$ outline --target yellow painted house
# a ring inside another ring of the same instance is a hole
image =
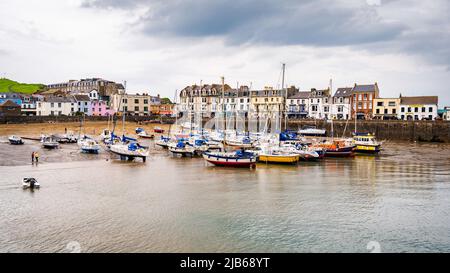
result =
[[[391,119],[397,119],[398,113],[399,113],[400,103],[400,98],[377,98],[373,99],[373,118],[376,119],[380,119],[384,120]]]

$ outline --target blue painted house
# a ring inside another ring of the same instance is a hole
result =
[[[22,105],[22,98],[20,94],[15,93],[11,93],[7,92],[8,93],[0,93],[0,104],[1,104],[7,101],[7,100],[11,101],[20,106]]]

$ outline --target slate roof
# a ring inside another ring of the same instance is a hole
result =
[[[45,98],[46,103],[47,102],[54,103],[74,102],[75,102],[74,98],[70,96],[69,97],[55,96],[49,96]]]
[[[355,85],[352,91],[355,92],[375,92],[376,88],[376,86],[375,84],[372,84],[368,85]]]
[[[344,88],[338,88],[334,96],[335,97],[350,97],[352,93],[352,89],[354,89],[350,87],[346,87]]]
[[[289,97],[287,98],[290,99],[308,99],[310,95],[310,92],[308,91],[300,91]]]
[[[417,96],[415,97],[401,97],[401,104],[405,105],[424,104],[430,104],[434,105],[435,103],[437,106],[438,102],[438,96]]]
[[[90,101],[90,99],[88,95],[84,94],[77,94],[72,96],[74,97],[76,101]]]

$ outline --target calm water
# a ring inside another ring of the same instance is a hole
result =
[[[40,152],[44,162],[36,167],[28,163],[28,152],[38,146],[25,145],[16,149],[4,143],[0,147],[0,252],[67,252],[67,243],[74,241],[79,243],[82,252],[369,252],[366,248],[370,241],[380,242],[382,252],[450,252],[450,146],[423,144],[386,144],[386,151],[380,157],[358,157],[354,159],[328,159],[320,163],[303,163],[298,166],[276,166],[258,165],[256,170],[207,167],[202,159],[184,159],[167,156],[164,151],[157,150],[146,163],[126,163],[108,159],[110,155],[100,154],[101,160],[92,160],[96,156],[78,155],[75,146],[66,145],[59,151]],[[34,176],[42,183],[42,188],[33,192],[21,190],[20,179],[25,176]]]

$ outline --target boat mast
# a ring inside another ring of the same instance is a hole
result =
[[[125,136],[125,112],[123,108],[122,111],[122,124],[123,122],[122,126],[123,128],[122,127],[123,131],[123,136]],[[124,97],[126,93],[126,87],[127,83],[128,82],[124,81]]]
[[[224,114],[224,137],[223,141],[224,149],[224,153],[226,150],[226,137],[227,123],[226,116],[225,101],[225,97],[224,95],[225,91],[224,76],[221,77],[222,87],[222,110]]]
[[[285,68],[286,64],[284,62],[282,65],[282,85],[281,92],[283,93],[285,91],[285,107],[284,111],[285,121],[285,130],[287,130],[287,108],[286,110],[287,104],[287,91],[288,90],[284,90],[285,80]],[[280,130],[281,128],[281,114],[280,116]]]

